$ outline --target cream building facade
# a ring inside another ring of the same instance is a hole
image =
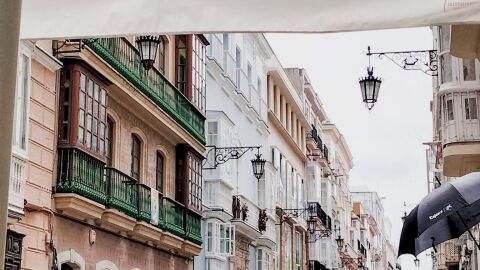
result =
[[[437,188],[442,184],[469,173],[479,171],[480,158],[479,143],[480,138],[479,113],[478,109],[480,89],[480,62],[476,59],[462,59],[450,55],[451,31],[450,25],[431,27],[434,38],[434,47],[438,50],[439,58],[440,75],[433,80],[432,118],[433,122],[433,142],[428,144],[427,157],[429,168],[429,182],[430,190]],[[465,234],[458,239],[439,244],[437,253],[432,254],[435,269],[480,269],[479,253],[469,235]],[[478,240],[479,236],[478,227],[473,228],[474,235]]]

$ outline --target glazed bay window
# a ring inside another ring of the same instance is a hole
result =
[[[202,156],[194,151],[192,148],[187,145],[178,145],[176,152],[176,169],[175,200],[185,205],[189,208],[195,211],[201,211],[202,207]]]
[[[270,255],[266,249],[261,248],[257,248],[257,257],[256,262],[257,260],[257,266],[256,270],[271,270],[270,267],[269,260],[270,262]]]
[[[201,112],[205,112],[206,98],[206,46],[209,44],[203,35],[180,35],[176,37],[175,53],[176,57],[176,85],[179,91],[189,99]]]
[[[107,107],[107,81],[98,75],[93,74],[90,69],[78,64],[72,64],[66,63],[62,70],[61,81],[59,112],[59,144],[62,146],[70,146],[77,147],[98,158],[105,162],[107,152],[107,132],[108,134],[106,109]]]
[[[225,256],[233,256],[235,251],[235,229],[233,224],[227,223],[222,223],[215,221],[206,221],[206,227],[205,234],[206,252],[208,254],[215,254]]]

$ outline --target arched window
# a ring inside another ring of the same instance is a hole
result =
[[[114,123],[110,117],[107,118],[106,138],[106,144],[105,149],[107,166],[111,168],[113,164],[112,159],[113,161],[114,134]]]
[[[133,134],[132,135],[131,158],[131,176],[137,180],[139,180],[140,175],[141,155],[141,141],[137,135]]]
[[[156,161],[156,188],[159,192],[163,193],[164,181],[164,159],[161,153],[157,152]]]
[[[71,249],[66,251],[61,252],[57,255],[58,261],[59,266],[60,264],[60,270],[85,270],[85,261],[75,250]]]

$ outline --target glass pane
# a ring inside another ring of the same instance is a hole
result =
[[[463,75],[464,81],[472,81],[476,80],[475,61],[475,59],[463,59]]]
[[[443,83],[450,82],[453,80],[452,75],[452,59],[451,55],[447,53],[447,54],[442,55],[440,56],[441,72],[441,82]]]
[[[450,26],[446,25],[442,26],[440,26],[440,50],[441,52],[450,50]]]

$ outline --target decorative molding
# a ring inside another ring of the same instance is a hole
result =
[[[32,58],[44,66],[51,71],[54,72],[58,70],[63,66],[62,62],[46,52],[38,46],[34,46],[33,50],[32,51]]]
[[[112,262],[108,260],[103,260],[101,261],[96,263],[96,270],[118,270],[118,267]]]

